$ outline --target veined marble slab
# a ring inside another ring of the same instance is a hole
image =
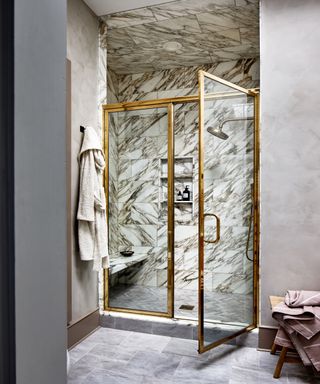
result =
[[[146,72],[162,69],[168,69],[212,63],[219,60],[239,59],[243,57],[259,57],[259,1],[255,0],[248,2],[242,1],[237,3],[233,0],[181,0],[153,6],[102,16],[102,20],[108,25],[107,43],[108,49],[108,65],[118,74]],[[181,47],[172,52],[165,49],[165,44],[172,41],[178,42]]]
[[[117,273],[130,267],[134,265],[147,259],[149,255],[143,254],[136,254],[138,255],[133,255],[129,257],[120,256],[112,258],[110,258],[110,268],[109,270],[111,275]]]

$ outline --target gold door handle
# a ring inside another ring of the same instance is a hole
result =
[[[204,219],[204,221],[206,216],[211,216],[216,218],[216,236],[215,240],[208,240],[204,239],[204,242],[213,244],[217,243],[220,239],[220,218],[215,214],[211,213],[207,213],[203,215]]]

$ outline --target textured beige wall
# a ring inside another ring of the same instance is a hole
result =
[[[320,85],[320,53],[319,49],[320,33],[319,23],[320,5],[319,0],[262,0],[261,9],[261,291],[262,325],[272,325],[268,295],[283,295],[286,289],[301,289],[320,290],[320,259],[319,255],[320,243],[320,129],[319,125]]]
[[[82,138],[82,134],[79,129],[80,125],[90,125],[97,128],[98,120],[98,67],[99,23],[97,18],[82,0],[68,0],[67,51],[67,57],[71,61],[72,79],[72,104],[71,117],[72,121],[71,144],[71,181],[73,230],[74,234],[72,241],[72,320],[75,321],[94,310],[98,307],[98,278],[97,273],[92,271],[92,262],[84,262],[80,260],[77,242],[76,216],[77,206],[79,169],[77,158]]]

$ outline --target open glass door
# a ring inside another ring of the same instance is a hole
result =
[[[257,321],[257,268],[259,228],[258,209],[258,93],[238,86],[205,72],[199,71],[200,106],[199,111],[199,281],[199,353],[204,352],[240,334],[255,328]]]

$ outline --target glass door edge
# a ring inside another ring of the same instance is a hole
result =
[[[203,179],[204,167],[203,150],[204,145],[203,140],[204,118],[204,71],[199,71],[198,74],[199,98],[199,156],[198,191],[199,210],[198,233],[198,274],[199,272],[198,281],[198,349],[199,353],[202,353],[204,345],[204,270],[204,207],[204,184]]]

